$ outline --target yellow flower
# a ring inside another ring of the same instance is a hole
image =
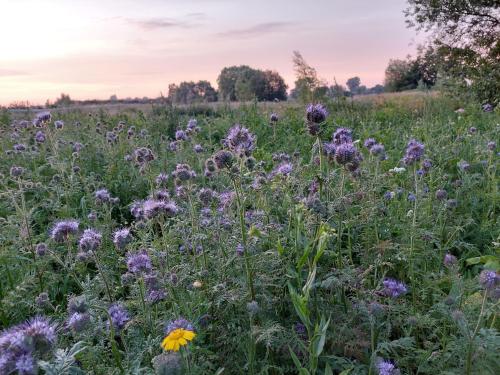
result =
[[[187,330],[182,328],[178,328],[170,332],[163,340],[161,345],[164,350],[171,351],[175,351],[175,352],[179,351],[180,347],[187,345],[188,341],[192,341],[196,335],[193,331]]]

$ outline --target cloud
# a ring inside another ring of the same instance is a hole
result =
[[[193,26],[185,21],[168,18],[149,18],[147,19],[126,19],[127,23],[135,25],[145,30],[151,30],[164,29],[175,28],[179,27],[183,28]]]
[[[296,23],[290,22],[268,22],[266,23],[262,23],[246,28],[238,29],[234,29],[218,33],[217,35],[223,37],[251,37],[258,36],[274,32],[281,31],[288,29]]]
[[[0,77],[20,76],[24,76],[28,75],[28,73],[21,71],[17,70],[0,68]]]

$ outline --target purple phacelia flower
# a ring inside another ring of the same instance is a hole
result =
[[[108,190],[106,189],[100,189],[95,192],[95,197],[97,202],[100,203],[107,203],[111,200],[111,196]]]
[[[272,171],[271,172],[269,177],[272,178],[276,176],[282,176],[286,177],[290,175],[292,173],[293,169],[293,165],[290,163],[284,162],[286,163],[282,163],[279,165]]]
[[[460,170],[465,172],[470,170],[470,164],[466,161],[463,160],[458,163],[458,167]]]
[[[156,177],[155,181],[158,186],[163,186],[167,183],[168,179],[168,175],[164,173],[161,173]]]
[[[394,298],[396,298],[407,293],[408,290],[406,285],[404,283],[394,279],[390,278],[386,278],[383,282],[384,289],[382,293],[386,296]]]
[[[234,156],[232,152],[224,150],[220,150],[213,156],[213,161],[216,167],[221,170],[226,168],[230,169],[233,164],[234,160]],[[208,161],[207,159],[207,163],[208,165]]]
[[[496,149],[496,142],[492,141],[489,141],[487,144],[487,146],[488,150],[493,151]]]
[[[126,245],[130,242],[132,238],[131,237],[130,230],[127,228],[121,228],[123,229],[116,230],[113,235],[113,242],[116,247],[120,250],[124,249]]]
[[[74,312],[69,318],[67,324],[74,332],[81,332],[85,330],[90,322],[90,316],[88,313],[84,313]]]
[[[152,264],[149,256],[145,249],[141,251],[136,253],[129,253],[127,256],[127,267],[129,271],[134,274],[141,273],[149,273],[152,269]]]
[[[279,118],[278,114],[276,113],[271,113],[270,116],[270,121],[271,123],[275,123],[278,122]]]
[[[351,143],[342,143],[336,148],[335,157],[336,162],[341,165],[345,165],[352,162],[355,158],[357,150],[356,150],[355,146]]]
[[[182,130],[177,130],[175,134],[175,139],[178,141],[187,140],[187,136],[185,132]]]
[[[181,329],[181,328],[185,330],[194,331],[194,328],[192,324],[187,320],[183,318],[179,318],[168,323],[165,329],[165,336],[167,336],[173,331],[177,329]]]
[[[202,153],[204,150],[202,146],[203,145],[197,144],[193,146],[193,149],[195,153]]]
[[[364,146],[369,150],[371,150],[372,147],[377,144],[376,140],[373,138],[369,138],[364,141]]]
[[[447,253],[446,253],[444,257],[443,262],[444,266],[449,268],[457,264],[458,260],[457,259],[454,255]]]
[[[33,121],[33,125],[36,127],[39,127],[50,122],[51,120],[51,116],[50,112],[46,111],[44,112],[42,112],[38,113]]]
[[[388,192],[384,193],[384,199],[389,200],[393,199],[394,198],[396,194],[392,191],[386,191]]]
[[[61,120],[56,120],[54,123],[55,128],[58,129],[62,129],[64,126],[64,122]]]
[[[15,362],[15,366],[16,374],[21,375],[34,375],[38,373],[37,369],[36,362],[32,355],[28,353],[24,353],[14,358],[16,358]]]
[[[57,338],[56,333],[56,326],[51,323],[48,319],[40,316],[31,319],[27,322],[23,324],[22,329],[23,335],[28,338],[30,349],[39,353],[46,353],[50,351],[54,346],[56,342]]]
[[[372,146],[369,153],[375,156],[379,156],[381,159],[385,158],[385,147],[381,144],[376,144]]]
[[[35,142],[40,143],[44,143],[46,141],[46,137],[44,133],[42,131],[38,131],[35,136]]]
[[[176,169],[172,172],[172,176],[179,181],[183,182],[192,179],[196,177],[196,173],[191,169],[189,165],[185,164],[176,164]]]
[[[226,137],[223,141],[224,146],[235,153],[239,156],[250,156],[255,147],[255,143],[256,139],[254,135],[246,128],[239,124],[237,124],[230,128]]]
[[[79,222],[75,220],[64,220],[56,223],[52,228],[50,232],[50,236],[54,241],[59,242],[63,242],[68,239],[69,236],[77,233],[79,228]]]
[[[119,331],[122,330],[130,319],[129,315],[127,311],[121,304],[117,303],[111,305],[108,310],[108,313],[110,317],[114,328]]]
[[[130,211],[136,220],[141,220],[144,216],[143,203],[145,202],[141,201],[135,201],[131,204],[130,209]]]
[[[447,194],[446,190],[440,189],[436,191],[435,196],[437,200],[442,201],[446,199],[447,198]]]
[[[10,173],[11,177],[19,177],[23,174],[25,170],[23,167],[17,166],[12,166],[10,169]]]
[[[79,249],[84,252],[87,252],[94,251],[99,247],[100,247],[102,239],[102,235],[98,232],[96,230],[90,229],[85,229],[79,241]]]
[[[500,275],[496,272],[492,270],[484,270],[480,273],[479,277],[479,281],[482,287],[488,291],[493,290],[496,286],[500,284]]]
[[[308,122],[316,124],[320,124],[323,123],[328,115],[328,113],[325,107],[321,104],[309,104],[306,109],[306,118]]]
[[[27,148],[27,146],[23,144],[14,144],[13,146],[13,150],[16,152],[22,152],[26,150]]]
[[[44,243],[39,243],[38,245],[37,243],[35,250],[37,255],[40,256],[44,256],[46,253],[48,248],[46,244]]]
[[[334,143],[337,145],[339,145],[347,143],[352,143],[353,139],[352,138],[352,130],[347,128],[342,127],[337,129],[336,130],[333,134],[332,138]]]
[[[400,372],[392,362],[384,360],[379,360],[376,366],[377,366],[378,374],[381,375],[400,375]]]
[[[160,200],[150,199],[146,199],[143,204],[143,209],[144,215],[147,219],[151,219],[161,215],[167,217],[171,217],[177,214],[178,208],[174,201],[170,201],[168,202]]]
[[[144,147],[140,147],[134,151],[134,155],[135,159],[138,164],[145,164],[155,159],[155,157],[151,149]]]
[[[406,150],[406,153],[403,159],[404,164],[409,165],[410,165],[421,159],[424,154],[424,152],[425,148],[423,144],[414,139],[413,139],[408,142]]]

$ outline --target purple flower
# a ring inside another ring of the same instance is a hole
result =
[[[145,202],[140,201],[136,201],[131,204],[130,211],[136,220],[140,220],[142,219],[144,215],[143,204]]]
[[[200,144],[196,144],[195,146],[194,144],[193,150],[197,153],[201,153],[205,150],[203,148]]]
[[[182,182],[187,181],[196,177],[196,173],[191,169],[189,165],[185,164],[176,164],[176,169],[172,172],[172,176],[177,179],[177,180]]]
[[[56,223],[51,230],[50,235],[53,240],[57,242],[63,242],[68,239],[69,236],[78,232],[79,226],[79,222],[75,220],[64,220]]]
[[[144,215],[147,219],[151,219],[158,216],[163,215],[167,217],[171,217],[178,213],[178,208],[174,201],[167,202],[160,200],[151,199],[147,199],[143,204],[143,209]]]
[[[37,371],[36,362],[31,354],[26,353],[19,356],[16,360],[15,365],[15,369],[19,375],[33,375],[37,374]]]
[[[465,172],[470,170],[470,164],[466,161],[463,160],[458,163],[458,166],[460,170]]]
[[[129,271],[134,274],[141,273],[148,273],[152,270],[152,266],[151,261],[145,249],[137,253],[129,253],[127,256],[127,267]]]
[[[185,132],[182,130],[177,130],[175,134],[175,139],[178,141],[187,140],[187,136]]]
[[[249,130],[241,125],[237,124],[230,128],[226,137],[223,141],[224,146],[235,153],[240,156],[250,156],[255,147],[255,142],[256,138]]]
[[[376,144],[372,146],[370,150],[370,154],[381,157],[383,160],[385,157],[385,147],[381,144]]]
[[[394,279],[390,278],[387,278],[383,281],[384,289],[382,293],[386,296],[394,298],[396,298],[407,293],[407,288],[405,284],[404,283]]]
[[[421,159],[424,153],[425,148],[423,144],[414,139],[413,139],[408,142],[406,150],[406,153],[403,159],[404,164],[409,165],[410,165]]]
[[[496,272],[492,270],[484,270],[480,273],[479,277],[479,281],[482,287],[487,290],[493,290],[496,286],[500,284],[500,275]]]
[[[56,327],[48,319],[41,316],[38,316],[34,318],[23,324],[22,328],[22,332],[25,337],[28,338],[27,342],[29,342],[30,349],[39,353],[45,353],[51,350],[55,344],[57,338],[56,335]]]
[[[306,117],[309,123],[319,124],[323,123],[328,115],[328,113],[325,107],[321,104],[309,104],[306,109]]]
[[[155,181],[158,186],[162,186],[166,184],[168,180],[168,175],[164,173],[161,173],[156,177]]]
[[[336,145],[340,145],[346,143],[352,143],[352,130],[347,128],[341,127],[336,130],[333,134],[333,141]]]
[[[197,120],[193,118],[189,120],[187,124],[187,129],[193,130],[194,129],[197,127]]]
[[[409,200],[407,201],[414,202],[416,200],[416,196],[412,193],[409,193],[407,199]]]
[[[487,144],[487,146],[488,150],[493,151],[496,149],[496,142],[492,141],[489,141]]]
[[[243,256],[244,254],[244,247],[240,242],[236,247],[236,254],[239,256]]]
[[[90,322],[90,315],[87,313],[82,313],[76,312],[72,314],[68,320],[67,325],[75,332],[81,332],[86,329],[86,328]]]
[[[64,122],[61,120],[56,120],[54,123],[55,128],[58,129],[62,129],[64,126]]]
[[[97,202],[100,203],[106,203],[110,201],[111,200],[111,196],[107,189],[100,189],[95,192],[95,197]]]
[[[46,138],[45,134],[41,131],[38,131],[35,136],[35,142],[40,143],[44,143],[46,139]]]
[[[293,165],[291,163],[285,162],[279,165],[271,172],[269,177],[271,178],[278,175],[280,176],[284,176],[284,177],[288,176],[292,173],[293,169]]]
[[[18,152],[22,152],[26,150],[27,149],[26,145],[22,144],[17,144],[13,145],[13,147],[14,151]]]
[[[22,167],[18,166],[12,166],[10,169],[10,173],[11,177],[17,177],[21,176],[24,172],[26,170]]]
[[[134,151],[134,155],[135,159],[138,164],[145,164],[155,159],[155,157],[152,151],[148,148],[144,147],[140,147]]]
[[[446,199],[447,198],[447,194],[446,190],[440,189],[436,191],[435,195],[436,199],[442,201]]]
[[[33,121],[33,123],[35,127],[39,127],[50,122],[51,120],[51,116],[50,112],[46,111],[44,112],[42,112],[38,113]]]
[[[400,375],[400,372],[392,362],[384,360],[380,360],[377,364],[377,368],[378,372],[379,375]]]
[[[203,188],[199,190],[198,196],[200,200],[204,206],[208,206],[216,200],[217,200],[218,196],[216,192],[211,189],[207,188]]]
[[[215,165],[218,169],[222,169],[226,168],[229,169],[233,165],[234,157],[233,153],[230,152],[225,150],[220,150],[213,156],[213,160],[215,164]],[[207,163],[208,165],[208,160]]]
[[[270,117],[270,121],[273,123],[279,122],[278,121],[279,119],[278,114],[274,113],[271,113]]]
[[[395,197],[395,193],[392,191],[387,191],[384,195],[384,199],[389,200],[393,199]]]
[[[165,336],[167,336],[173,331],[180,328],[191,331],[194,331],[194,328],[192,324],[187,320],[183,318],[179,318],[168,323],[165,329]]]
[[[446,254],[445,255],[443,261],[444,265],[449,268],[457,264],[457,258],[453,255],[448,253]]]
[[[90,229],[85,229],[79,241],[79,249],[84,252],[86,252],[95,251],[101,244],[102,239],[102,235],[98,232],[96,230]]]
[[[112,323],[114,328],[119,331],[122,330],[130,319],[129,315],[126,309],[119,303],[114,303],[116,304],[111,305],[108,310],[108,313],[111,318]]]
[[[377,144],[376,140],[373,138],[369,138],[364,141],[364,146],[369,150],[371,150],[372,147]]]
[[[356,155],[357,150],[356,150],[355,146],[351,143],[341,143],[336,149],[335,155],[335,159],[338,164],[345,165],[353,161]]]

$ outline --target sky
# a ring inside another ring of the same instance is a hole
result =
[[[413,29],[407,29],[404,20],[405,0],[134,0],[0,0],[0,105],[6,105],[15,101],[29,101],[35,104],[56,99],[62,91],[75,99],[108,99],[112,94],[122,98],[166,95],[169,83],[205,79],[215,84],[222,67],[245,64],[255,68],[277,70],[291,88],[294,81],[292,52],[297,49],[324,80],[343,84],[351,76],[359,76],[363,85],[372,86],[383,81],[385,69],[390,58],[403,58],[415,52],[419,37]]]

